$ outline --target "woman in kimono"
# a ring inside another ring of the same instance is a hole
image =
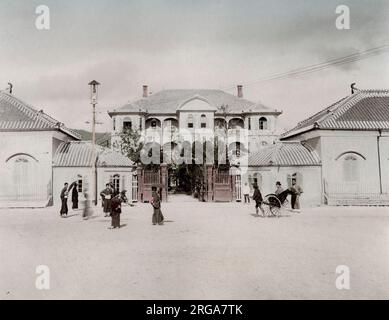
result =
[[[72,209],[75,210],[73,209],[78,209],[78,184],[76,183],[73,184],[72,193]]]
[[[150,202],[153,207],[153,211],[152,222],[153,225],[157,225],[155,224],[161,225],[163,224],[164,218],[161,209],[161,203],[160,198],[157,192],[157,188],[153,186],[152,189],[152,198]]]
[[[62,218],[63,216],[68,214],[68,207],[67,203],[68,197],[68,183],[65,183],[63,189],[61,190],[60,197],[61,201],[61,205],[60,214]]]
[[[119,193],[112,198],[111,203],[110,213],[111,217],[111,228],[120,228],[120,224],[121,204],[122,200]]]

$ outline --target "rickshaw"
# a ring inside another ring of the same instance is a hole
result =
[[[288,199],[287,198],[289,194],[291,195],[294,193],[289,189],[287,189],[277,195],[275,194],[269,194],[264,197],[262,204],[264,207],[265,213],[269,216],[271,215],[276,217],[280,217],[282,213],[282,209],[284,209],[289,203]]]

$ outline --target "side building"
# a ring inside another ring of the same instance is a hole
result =
[[[60,205],[60,193],[66,181],[69,185],[76,181],[81,205],[85,199],[84,194],[87,190],[91,192],[91,200],[99,202],[101,200],[99,194],[105,187],[106,183],[112,183],[115,189],[120,192],[125,191],[130,202],[137,202],[137,175],[136,166],[126,157],[119,152],[100,146],[96,146],[96,151],[94,155],[91,141],[74,141],[70,142],[65,142],[60,144],[55,153],[53,161],[53,179],[54,205]],[[92,172],[92,165],[94,161],[96,164],[96,170]],[[94,176],[95,186],[90,186],[91,181]]]
[[[345,97],[314,115],[299,123],[292,129],[284,133],[281,138],[282,141],[298,141],[309,146],[319,154],[322,164],[322,203],[332,205],[389,205],[389,90],[362,90],[354,89],[351,95]]]
[[[62,142],[76,141],[81,138],[76,132],[68,128],[62,123],[54,119],[41,110],[36,109],[13,95],[0,90],[0,174],[2,181],[0,188],[0,207],[43,207],[52,204],[53,196],[52,164],[54,153]]]

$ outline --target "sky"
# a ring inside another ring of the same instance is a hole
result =
[[[91,109],[88,84],[93,78],[100,82],[97,131],[111,131],[111,121],[106,112],[142,96],[142,85],[147,84],[153,93],[163,89],[193,88],[212,89],[223,89],[236,95],[236,85],[242,84],[245,98],[284,111],[279,120],[280,129],[288,129],[311,114],[324,108],[350,93],[350,84],[355,82],[360,89],[389,88],[389,51],[357,62],[339,66],[302,76],[266,82],[256,82],[263,77],[326,61],[383,45],[389,44],[389,0],[267,0],[244,0],[240,1],[224,0],[145,0],[141,1],[107,0],[60,1],[50,0],[0,0],[0,89],[6,89],[8,81],[13,83],[15,96],[44,111],[72,128],[90,129]],[[350,30],[338,30],[335,24],[338,14],[334,11],[338,5],[347,5],[350,9]],[[34,24],[38,16],[35,11],[38,5],[46,5],[50,10],[50,30],[38,30]]]

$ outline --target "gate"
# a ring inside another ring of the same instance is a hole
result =
[[[138,200],[138,177],[137,175],[133,175],[132,177],[131,194],[131,201],[133,202],[137,202]]]
[[[229,172],[229,170],[215,170],[214,179],[215,177],[214,184],[214,201],[226,202],[230,202],[232,199],[232,185],[231,181],[232,181],[231,177],[232,177]]]
[[[239,202],[242,200],[242,192],[241,179],[241,175],[235,175],[235,199],[238,203]]]

